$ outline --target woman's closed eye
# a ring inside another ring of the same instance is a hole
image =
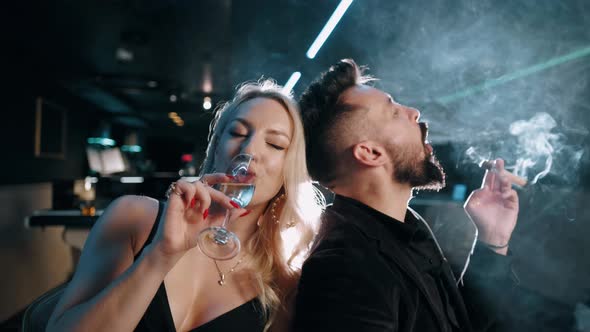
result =
[[[246,137],[247,135],[248,134],[244,132],[234,131],[230,131],[230,135],[234,137]]]
[[[280,145],[269,142],[267,142],[268,145],[277,150],[285,150],[286,148]]]

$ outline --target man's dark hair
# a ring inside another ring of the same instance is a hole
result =
[[[310,85],[302,95],[300,102],[301,113],[304,126],[306,146],[307,165],[311,178],[327,185],[337,177],[338,165],[337,154],[334,150],[334,140],[338,139],[337,126],[347,115],[359,107],[344,103],[340,99],[341,94],[349,88],[373,80],[368,76],[363,76],[363,68],[359,67],[352,59],[344,59],[332,66]]]

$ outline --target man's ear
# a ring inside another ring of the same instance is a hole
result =
[[[382,165],[387,162],[388,154],[387,156],[386,151],[379,143],[369,140],[361,142],[354,145],[352,149],[353,155],[356,160],[362,164],[369,166],[378,166]]]

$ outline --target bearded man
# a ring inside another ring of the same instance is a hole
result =
[[[496,171],[486,172],[482,187],[471,194],[464,207],[480,231],[470,269],[464,279],[471,282],[460,286],[463,273],[455,277],[431,230],[421,217],[408,207],[414,189],[441,189],[445,183],[445,175],[433,152],[432,146],[426,141],[428,128],[420,119],[420,113],[417,109],[400,104],[389,94],[367,84],[370,80],[352,60],[346,59],[333,66],[310,85],[302,96],[300,104],[305,130],[308,168],[311,177],[335,193],[334,204],[325,211],[321,229],[311,254],[304,264],[296,301],[294,329],[299,331],[443,331],[502,330],[502,317],[498,314],[516,280],[511,270],[511,258],[507,256],[509,240],[516,224],[518,212],[518,196],[508,179],[502,178],[504,160],[496,160]]]

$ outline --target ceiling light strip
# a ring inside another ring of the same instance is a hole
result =
[[[342,0],[335,10],[330,18],[308,50],[306,55],[309,59],[313,59],[316,55],[344,14],[353,1],[354,0]]]
[[[300,78],[301,77],[301,73],[297,71],[293,73],[292,74],[288,80],[285,84],[283,88],[283,91],[286,93],[290,93],[293,89],[293,88]]]

